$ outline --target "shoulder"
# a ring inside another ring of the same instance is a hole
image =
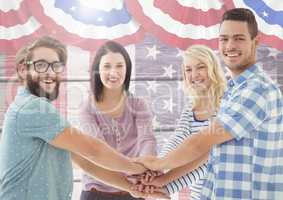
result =
[[[98,114],[97,109],[94,103],[93,104],[90,98],[83,100],[81,104],[80,103],[78,110],[80,111],[78,112],[80,116],[93,116]]]
[[[25,114],[31,114],[46,113],[54,113],[56,110],[55,106],[46,99],[47,98],[33,96],[29,96],[28,98],[24,100],[22,104],[20,105],[18,109],[18,113]]]
[[[232,89],[232,97],[236,97],[238,96],[248,98],[253,98],[255,99],[266,96],[271,90],[273,86],[272,87],[273,84],[265,79],[264,77],[255,75],[251,77],[234,89]]]

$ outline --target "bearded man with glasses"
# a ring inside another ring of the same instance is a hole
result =
[[[133,162],[128,158],[119,153],[113,149],[104,142],[100,140],[82,133],[79,129],[73,128],[70,124],[57,110],[50,102],[58,97],[61,76],[67,62],[67,53],[65,45],[53,38],[47,37],[43,37],[35,41],[20,52],[19,59],[16,59],[17,73],[22,85],[18,90],[16,97],[9,107],[6,113],[3,128],[3,132],[0,145],[0,200],[71,200],[72,193],[73,179],[71,158],[85,171],[96,178],[119,189],[127,191],[138,198],[144,194],[132,190],[132,185],[124,175],[142,173],[146,170],[142,165]]]

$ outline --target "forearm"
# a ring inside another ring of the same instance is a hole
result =
[[[127,173],[128,172],[132,172],[133,170],[133,166],[129,159],[125,156],[119,153],[113,149],[105,143],[102,141],[98,140],[92,142],[95,144],[91,145],[97,150],[91,152],[90,151],[86,158],[96,163],[102,167],[104,167],[110,170]]]
[[[203,155],[209,151],[211,146],[209,145],[204,145],[203,139],[204,140],[205,140],[204,135],[198,134],[196,134],[187,139],[174,150],[170,152],[162,158],[159,159],[158,164],[159,165],[164,169],[172,169],[180,167],[185,165],[198,159]]]
[[[74,128],[67,128],[58,136],[56,138],[52,143],[53,145],[70,151],[83,157],[92,162],[93,162],[101,167],[111,170],[121,172],[133,174],[138,173],[142,173],[145,169],[140,165],[133,163],[125,156],[121,154],[116,151],[103,141],[93,137],[86,135],[82,133],[78,130]]]
[[[131,185],[127,180],[124,175],[118,172],[111,171],[104,168],[98,166],[76,154],[72,154],[72,160],[83,170],[88,174],[93,177],[108,185],[110,185],[117,188],[122,190],[129,191],[131,186]]]
[[[167,183],[166,184],[173,181],[178,178],[196,169],[200,166],[207,162],[208,157],[209,153],[208,152],[204,154],[197,159],[192,162],[177,168],[175,168],[169,171],[165,174],[167,176],[166,181],[167,179]]]
[[[217,145],[230,140],[233,139],[233,136],[227,132],[225,130],[217,121],[213,121],[209,127],[203,129],[197,133],[188,138],[180,145],[179,145],[177,149],[169,153],[157,163],[164,169],[171,169],[182,166],[197,159],[205,153],[210,151],[213,145]]]

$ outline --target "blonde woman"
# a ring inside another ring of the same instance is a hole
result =
[[[182,68],[185,92],[188,102],[183,111],[174,135],[172,135],[161,151],[161,156],[164,156],[174,149],[187,138],[194,134],[197,134],[199,130],[209,125],[211,119],[215,117],[220,105],[221,98],[224,92],[226,84],[226,80],[223,71],[215,54],[210,48],[202,45],[193,45],[187,49],[184,53]],[[179,191],[185,187],[190,187],[191,191],[191,199],[199,199],[206,172],[207,165],[206,164],[209,152],[196,161],[170,171],[163,175],[153,178],[152,182],[146,184],[166,188],[168,193],[172,194]],[[202,166],[198,164],[202,162]]]

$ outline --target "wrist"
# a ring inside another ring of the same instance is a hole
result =
[[[165,159],[163,158],[158,158],[158,159],[155,163],[156,170],[157,169],[162,170],[166,170],[167,168],[167,163]]]
[[[142,173],[146,170],[143,165],[133,162],[130,161],[130,165],[128,165],[129,167],[128,171],[124,173],[131,174],[138,174]]]

